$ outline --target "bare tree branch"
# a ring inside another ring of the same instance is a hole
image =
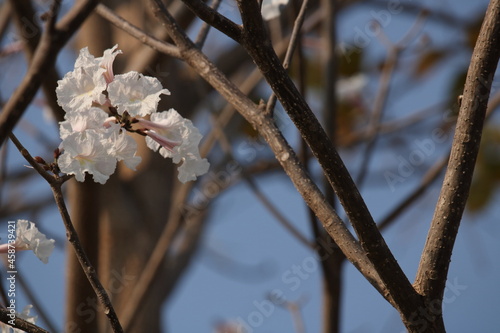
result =
[[[491,86],[500,55],[500,0],[492,0],[488,7],[472,57],[468,72],[451,151],[449,162],[424,249],[422,255],[414,285],[418,292],[425,296],[427,301],[442,300],[452,251],[469,192],[475,164],[480,145],[483,126]]]
[[[141,41],[145,44],[162,53],[170,56],[176,58],[180,58],[180,54],[178,48],[173,45],[169,44],[154,37],[150,35],[143,31],[115,13],[114,11],[102,4],[99,4],[96,8],[96,12],[102,17],[120,29],[128,33],[133,37]]]
[[[209,24],[213,27],[224,33],[231,38],[237,42],[240,42],[241,38],[242,30],[240,26],[235,23],[219,13],[215,10],[208,6],[200,0],[182,0],[191,11],[201,19]]]
[[[263,114],[259,108],[245,95],[240,92],[195,46],[173,20],[160,1],[153,0],[153,10],[165,26],[171,37],[179,48],[187,64],[191,66],[225,98],[259,131],[270,146],[283,168],[307,203],[322,222],[325,228],[349,259],[381,294],[394,304],[391,297],[368,259],[341,219],[326,201],[319,190],[302,167],[295,154],[274,123],[273,119]]]
[[[304,0],[302,4],[299,12],[295,20],[288,47],[283,62],[283,68],[288,69],[296,47],[299,42],[301,34],[301,29],[303,25],[308,4],[310,0]],[[276,103],[276,94],[273,92],[268,100],[266,107],[266,112],[271,113]]]
[[[43,169],[43,167],[38,163],[35,160],[13,134],[9,136],[23,156],[30,164],[49,184],[53,193],[55,201],[60,213],[66,229],[66,233],[68,241],[72,245],[76,255],[86,276],[104,309],[103,310],[108,318],[114,332],[124,332],[116,315],[116,314],[108,295],[98,278],[97,273],[87,256],[81,244],[77,233],[74,227],[65,203],[61,187],[71,176],[65,175],[61,177],[57,175],[53,176]]]
[[[326,176],[341,202],[358,236],[361,245],[397,304],[398,309],[406,316],[411,316],[413,311],[421,305],[421,300],[413,288],[384,241],[364,201],[355,185],[344,164],[328,137],[304,99],[286,73],[273,50],[267,33],[263,26],[260,9],[257,3],[252,1],[237,0],[244,26],[242,43],[258,66],[285,109],[318,160],[324,171]]]
[[[205,22],[204,22],[201,28],[200,29],[195,41],[195,45],[196,44],[198,48],[202,49],[207,37],[211,27],[211,25]],[[222,0],[213,0],[213,1],[210,8],[212,8],[216,12]]]
[[[31,333],[49,333],[48,331],[33,324],[28,322],[25,320],[18,317],[17,316],[14,320],[14,324],[15,323],[12,327],[23,330],[24,332]],[[0,321],[10,326],[9,322],[11,319],[9,316],[10,311],[3,307],[1,308],[0,309]]]
[[[25,46],[28,61],[31,62],[35,51],[40,41],[41,29],[36,21],[36,13],[32,5],[30,0],[11,0],[10,3],[13,10],[16,24],[20,35]],[[55,68],[55,63],[50,67],[45,69],[42,83],[42,87],[48,104],[57,120],[62,121],[64,117],[64,112],[57,102],[57,97],[55,92],[57,85],[57,81],[61,78]],[[24,33],[25,29],[29,29],[30,33]]]

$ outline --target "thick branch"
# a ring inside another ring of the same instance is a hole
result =
[[[290,117],[298,129],[322,167],[329,182],[335,191],[347,214],[357,234],[361,244],[390,293],[393,297],[402,313],[406,316],[411,316],[412,312],[419,306],[421,301],[384,241],[365,203],[344,164],[327,135],[316,118],[303,97],[298,91],[277,57],[273,49],[269,38],[263,24],[259,6],[255,1],[247,1],[239,0],[238,4],[242,17],[244,28],[242,43],[261,71]]]
[[[214,9],[208,6],[200,0],[183,0],[186,6],[197,16],[201,19],[228,36],[237,42],[240,42],[242,33],[241,27],[235,23],[219,13]]]
[[[343,222],[329,204],[306,172],[293,151],[275,124],[272,118],[266,115],[245,95],[226,78],[195,46],[178,26],[159,0],[153,0],[153,10],[165,26],[171,37],[179,48],[186,63],[192,67],[249,121],[259,132],[270,146],[278,160],[308,205],[315,213],[326,229],[346,256],[374,286],[381,294],[394,304],[380,278],[361,248]]]
[[[473,52],[471,62],[467,76],[461,105],[459,113],[448,166],[418,270],[415,283],[416,290],[426,297],[428,301],[442,300],[446,280],[453,247],[468,196],[476,160],[479,149],[486,109],[492,82],[500,55],[500,0],[492,0],[489,4],[481,30]]]
[[[54,22],[57,12],[52,10],[49,14],[50,18],[35,51],[29,68],[20,85],[5,105],[0,115],[0,147],[13,129],[23,114],[26,107],[30,104],[42,83],[45,78],[47,68],[53,67],[59,52],[69,39],[92,11],[99,1],[96,0],[88,0],[75,3],[74,7],[58,24],[54,26]]]

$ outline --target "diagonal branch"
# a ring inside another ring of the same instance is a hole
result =
[[[30,63],[40,39],[41,28],[36,21],[37,16],[30,0],[11,0],[10,3],[13,10],[16,24],[18,27],[18,31],[22,38],[28,60]],[[45,69],[45,76],[42,83],[42,87],[45,95],[46,101],[51,110],[58,121],[62,121],[64,117],[64,112],[57,102],[56,91],[57,81],[61,78],[53,64],[50,68]],[[23,31],[28,23],[35,33],[29,34],[23,33]]]
[[[114,11],[102,4],[99,4],[96,8],[96,12],[102,17],[107,20],[118,28],[126,32],[135,38],[143,42],[144,44],[149,46],[157,51],[175,58],[180,58],[179,50],[175,46],[163,41],[158,39],[142,30],[134,25],[115,13]]]
[[[208,6],[200,0],[182,0],[187,7],[196,15],[201,19],[215,28],[224,33],[231,38],[237,42],[241,42],[242,31],[241,27],[226,17],[217,12],[216,10]]]
[[[281,165],[294,184],[297,189],[309,206],[314,212],[345,255],[378,291],[392,304],[396,306],[373,266],[362,249],[349,231],[306,172],[292,149],[275,124],[271,116],[266,115],[245,95],[233,84],[200,52],[179,27],[164,7],[160,0],[152,0],[154,13],[159,18],[178,47],[186,63],[196,70],[202,78],[210,84],[250,122],[259,132],[270,146]]]
[[[492,82],[500,55],[500,0],[492,0],[489,5],[473,52],[470,66],[468,71],[461,105],[459,113],[448,166],[420,262],[415,282],[415,288],[430,301],[437,300],[442,300],[450,261],[455,240],[468,196],[476,160],[479,149],[485,115]]]
[[[238,4],[242,17],[244,28],[242,43],[261,71],[299,131],[323,169],[327,178],[340,200],[359,238],[361,245],[377,271],[403,315],[407,317],[411,316],[414,309],[420,306],[421,300],[413,288],[392,254],[380,233],[365,203],[344,164],[328,137],[302,95],[298,91],[282,66],[273,49],[267,33],[263,25],[260,9],[255,1],[238,0]]]
[[[33,324],[21,318],[17,317],[15,317],[13,327],[28,333],[50,333],[44,329]],[[0,321],[9,325],[10,325],[11,320],[12,320],[10,316],[10,311],[5,308],[1,307],[3,308],[0,308]],[[8,328],[6,330],[10,331]]]
[[[211,25],[205,22],[204,22],[202,26],[199,31],[194,44],[198,46],[198,48],[202,49],[205,43],[208,36],[209,30],[210,32]],[[218,11],[217,10],[220,5],[222,1],[223,0],[214,0],[212,3],[210,9],[211,7],[214,11]]]
[[[56,175],[52,176],[39,164],[36,161],[14,135],[10,133],[10,138],[16,147],[30,164],[49,184],[53,193],[54,199],[58,208],[64,224],[68,241],[72,245],[76,255],[86,276],[101,304],[104,312],[108,318],[114,333],[123,332],[122,328],[107,292],[102,285],[95,270],[82,246],[77,233],[72,222],[63,197],[62,186],[68,179],[72,178],[71,174],[62,176]]]

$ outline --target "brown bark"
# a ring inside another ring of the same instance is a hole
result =
[[[441,305],[454,243],[468,196],[476,160],[480,145],[483,127],[491,86],[500,55],[500,1],[492,0],[489,5],[472,56],[468,72],[454,136],[451,153],[441,191],[436,207],[414,285],[418,292],[425,297],[427,303],[436,303]]]

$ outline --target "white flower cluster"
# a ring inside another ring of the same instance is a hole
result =
[[[39,317],[35,315],[30,315],[30,311],[33,307],[34,306],[30,304],[26,306],[25,306],[22,312],[20,313],[16,313],[16,317],[23,319],[28,322],[34,325],[37,319]],[[16,329],[7,324],[0,322],[0,333],[22,333],[26,332],[20,329]]]
[[[21,250],[32,250],[37,257],[44,263],[48,263],[48,259],[54,249],[54,245],[55,241],[52,239],[47,239],[46,236],[37,229],[34,223],[27,220],[19,219],[16,224],[16,239],[14,244],[16,251]],[[0,253],[8,253],[9,248],[9,244],[8,243],[0,245]]]
[[[209,165],[208,161],[200,156],[198,145],[202,137],[198,129],[193,126],[190,120],[182,118],[174,109],[156,113],[161,94],[170,95],[168,89],[163,89],[158,79],[133,72],[114,76],[112,67],[115,57],[122,52],[116,46],[105,51],[102,57],[96,58],[90,54],[87,48],[82,49],[76,61],[74,71],[68,73],[59,81],[56,91],[59,105],[66,111],[65,120],[60,123],[61,147],[62,154],[58,157],[58,165],[61,171],[67,174],[74,174],[77,181],[83,181],[85,172],[93,175],[93,180],[103,185],[114,172],[118,161],[122,161],[133,171],[142,159],[136,155],[137,147],[135,140],[126,133],[135,132],[145,136],[147,145],[152,150],[159,151],[162,156],[172,158],[174,163],[183,162],[179,169],[179,180],[184,183],[195,179],[208,171]],[[143,119],[146,116],[150,116],[150,120]]]
[[[282,7],[284,7],[288,4],[289,0],[263,0],[262,4],[261,9],[262,16],[264,20],[270,20],[275,18],[279,16],[281,11]]]

